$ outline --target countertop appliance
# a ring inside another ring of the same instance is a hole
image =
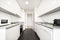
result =
[[[2,19],[1,22],[1,24],[5,24],[9,22],[8,21],[7,19]]]

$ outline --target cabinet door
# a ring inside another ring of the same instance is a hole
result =
[[[5,37],[6,32],[5,28],[1,27],[3,28],[0,27],[0,40],[6,40],[5,38],[6,36]]]
[[[6,40],[17,40],[20,35],[20,27],[19,29],[20,25],[19,25],[17,26],[16,26],[6,30]]]
[[[53,40],[60,40],[60,27],[58,28],[54,28],[53,33]]]
[[[52,29],[49,29],[45,27],[40,25],[36,25],[36,29],[35,27],[36,30],[35,30],[40,38],[42,40],[52,40]]]

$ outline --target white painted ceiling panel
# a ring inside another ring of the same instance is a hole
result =
[[[20,7],[24,9],[29,9],[27,10],[32,9],[36,7],[39,6],[40,2],[40,0],[17,0],[18,4],[19,2]]]

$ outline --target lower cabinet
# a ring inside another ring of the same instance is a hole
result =
[[[60,40],[60,27],[56,28],[54,28],[53,33],[53,40]]]
[[[0,40],[6,40],[6,34],[5,36],[6,32],[6,29],[4,27],[0,27]]]
[[[6,29],[6,40],[17,40],[20,35],[20,25],[13,27],[9,29]]]
[[[52,40],[52,32],[53,30],[40,25],[36,25],[35,30],[41,40]]]

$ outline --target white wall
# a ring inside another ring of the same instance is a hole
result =
[[[21,10],[21,14],[18,14],[22,17],[20,18],[19,19],[20,22],[25,22],[25,13],[23,9]]]
[[[39,7],[35,9],[35,20],[36,22],[41,20],[38,19],[41,19],[37,17],[39,16],[55,8],[60,6],[60,0],[41,0],[40,5]]]
[[[53,20],[56,19],[60,19],[60,11],[53,13],[42,17],[40,18],[44,21],[42,22],[45,22],[53,23]]]
[[[17,22],[19,18],[9,14],[5,13],[0,11],[0,25],[1,23],[1,19],[8,19],[8,23],[15,22]]]
[[[32,15],[27,15],[27,26],[33,26],[33,22]]]
[[[41,40],[52,40],[52,29],[47,28],[43,26],[35,24],[35,30],[38,35],[40,39]]]

